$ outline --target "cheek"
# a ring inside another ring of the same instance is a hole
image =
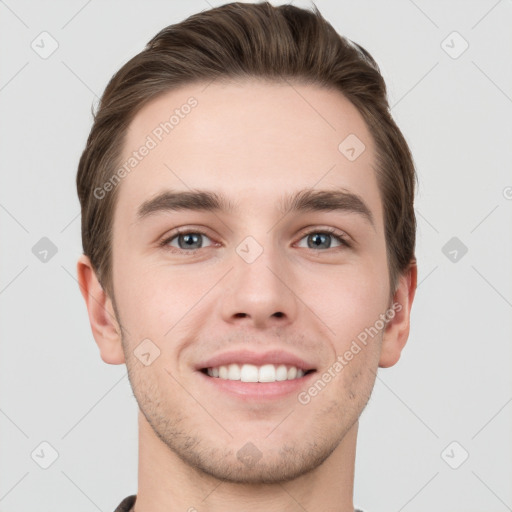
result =
[[[163,349],[164,342],[183,328],[189,318],[194,316],[194,308],[210,287],[210,279],[215,284],[215,275],[207,269],[203,269],[199,272],[191,268],[172,268],[167,264],[160,262],[155,264],[138,261],[131,261],[127,259],[121,264],[116,285],[116,297],[122,317],[132,338],[148,338],[153,340]]]
[[[378,262],[358,265],[343,266],[336,270],[332,267],[326,268],[321,272],[315,271],[314,277],[305,273],[300,278],[302,283],[298,294],[314,312],[330,329],[336,344],[335,348],[340,350],[363,330],[373,325],[378,319],[380,314],[384,312],[387,306],[387,296],[389,288],[386,269]],[[310,282],[315,282],[313,287]]]
[[[150,262],[130,255],[123,259],[117,258],[114,265],[114,274],[116,297],[124,322],[133,338],[141,339],[150,338],[163,348],[165,340],[180,333],[196,316],[199,310],[204,311],[212,297],[219,291],[206,296],[225,271],[224,266],[193,265],[171,266],[164,261]],[[310,262],[296,266],[290,261],[286,279],[297,296],[299,310],[305,306],[329,328],[337,352],[366,328],[374,324],[380,314],[385,311],[389,283],[384,248],[381,257],[377,257],[379,246],[352,260],[339,265]],[[217,309],[212,303],[211,310]]]

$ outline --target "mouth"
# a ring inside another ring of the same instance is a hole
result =
[[[314,364],[290,352],[278,349],[270,350],[263,353],[255,352],[247,349],[239,350],[232,349],[231,351],[216,355],[197,363],[195,367],[196,375],[200,375],[205,394],[213,393],[208,398],[215,400],[221,395],[252,403],[289,398],[294,393],[299,393],[301,388],[307,386],[317,371]]]
[[[260,366],[252,364],[243,364],[231,363],[231,364],[205,368],[200,369],[201,372],[211,378],[229,381],[237,381],[251,383],[270,383],[299,380],[312,373],[316,372],[316,369],[304,369],[292,365],[278,364],[265,364]]]
[[[309,369],[305,370],[294,366],[265,364],[261,366],[246,364],[233,364],[216,367],[201,368],[197,373],[205,385],[205,396],[213,391],[214,395],[210,395],[210,400],[215,401],[222,395],[238,401],[249,404],[260,403],[277,403],[285,399],[290,400],[308,386],[316,373],[316,369]]]

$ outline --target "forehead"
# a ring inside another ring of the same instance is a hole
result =
[[[190,84],[168,92],[151,101],[137,113],[128,129],[121,160],[127,171],[120,184],[116,215],[134,221],[140,204],[165,189],[179,190],[202,189],[216,190],[236,201],[245,198],[240,204],[253,213],[276,204],[276,198],[292,191],[307,188],[336,189],[343,188],[364,197],[372,209],[380,210],[380,200],[374,170],[374,147],[372,138],[360,113],[340,92],[316,86],[285,82],[275,83],[252,80],[243,82]]]

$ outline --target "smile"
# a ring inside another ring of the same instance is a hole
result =
[[[294,366],[267,364],[261,366],[257,366],[252,364],[239,364],[234,363],[227,365],[223,365],[216,367],[205,368],[201,371],[211,377],[226,380],[248,382],[257,382],[264,383],[299,379],[315,370],[304,370]]]

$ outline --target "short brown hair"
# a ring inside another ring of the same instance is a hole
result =
[[[375,142],[377,180],[383,203],[386,245],[391,291],[395,290],[399,277],[415,259],[416,221],[413,202],[417,178],[411,153],[404,137],[390,114],[385,83],[378,66],[370,54],[361,46],[338,34],[323,17],[315,5],[312,11],[290,5],[272,6],[269,2],[245,3],[233,2],[192,15],[180,23],[166,27],[150,40],[144,50],[131,59],[111,78],[101,98],[87,142],[79,163],[77,175],[77,189],[80,202],[83,252],[88,256],[103,288],[113,299],[112,266],[112,238],[113,216],[119,186],[100,200],[94,192],[110,178],[118,166],[128,125],[141,108],[159,95],[186,84],[211,81],[215,79],[258,78],[269,80],[289,79],[340,91],[358,110],[364,119]]]

